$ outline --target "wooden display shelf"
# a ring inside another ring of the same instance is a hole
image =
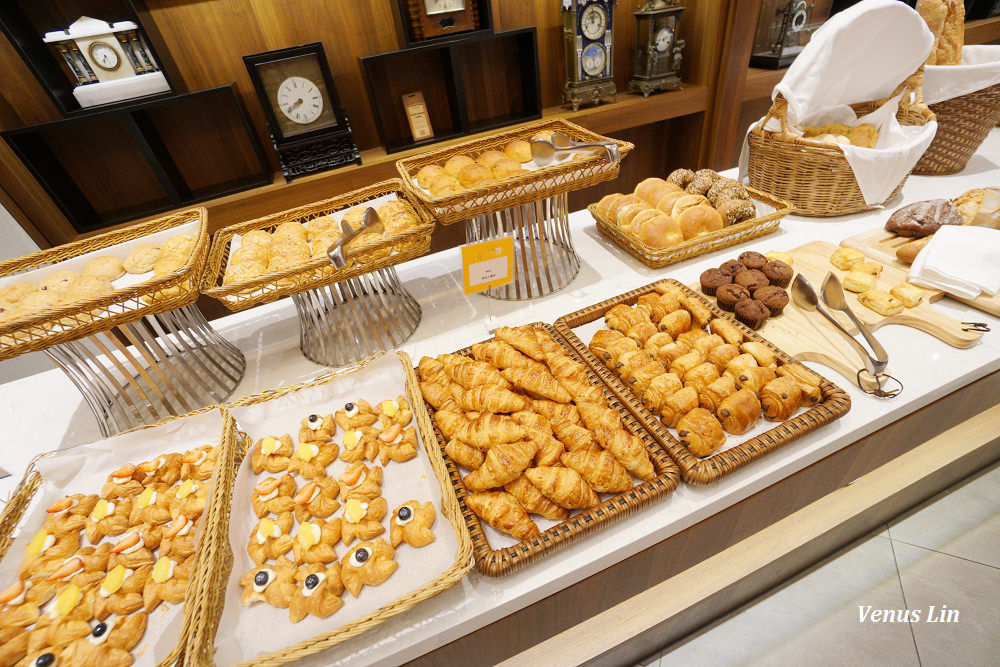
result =
[[[745,86],[742,95],[742,102],[768,97],[770,96],[775,85],[780,82],[788,68],[783,68],[775,70],[750,67],[747,73]]]
[[[993,42],[1000,41],[1000,16],[987,18],[967,22],[965,26],[965,44],[988,44]]]

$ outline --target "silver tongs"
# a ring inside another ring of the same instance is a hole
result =
[[[551,140],[539,139],[535,138],[530,141],[532,157],[536,164],[543,167],[553,162],[557,153],[564,154],[574,151],[591,149],[595,151],[600,150],[605,150],[609,162],[617,164],[620,160],[620,155],[617,143],[613,141],[591,143],[575,142],[566,134],[559,132],[552,132]]]
[[[886,351],[866,325],[861,322],[847,304],[845,292],[839,279],[835,274],[829,271],[824,280],[822,288],[822,299],[827,306],[845,313],[858,329],[868,344],[876,359],[876,363],[879,367],[878,372],[870,371],[874,375],[878,375],[884,370],[888,363],[888,355]]]
[[[346,263],[346,258],[344,254],[344,246],[359,234],[366,232],[382,233],[384,229],[383,223],[374,208],[368,207],[364,212],[362,219],[362,226],[355,230],[345,219],[340,222],[343,234],[339,240],[327,249],[328,257],[335,268],[342,268]]]

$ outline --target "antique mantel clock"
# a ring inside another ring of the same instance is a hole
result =
[[[480,29],[480,0],[398,0],[403,20],[407,44],[412,45],[427,40],[471,31]],[[489,12],[488,2],[485,9]]]
[[[354,163],[360,165],[360,155],[333,82],[321,42],[247,56],[243,58],[260,101],[284,175],[288,180],[301,175]]]
[[[678,74],[682,59],[681,55],[685,42],[676,38],[679,19],[684,8],[676,3],[676,0],[645,0],[644,4],[634,13],[636,20],[635,59],[633,75],[628,83],[628,93],[641,92],[645,98],[653,92],[669,89],[679,90],[681,86]]]
[[[563,106],[571,106],[575,112],[581,104],[598,104],[606,97],[611,96],[616,101],[617,89],[612,78],[613,14],[615,0],[562,0],[563,30],[565,48],[566,80],[563,93]]]

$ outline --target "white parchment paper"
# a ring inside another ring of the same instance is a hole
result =
[[[221,666],[249,660],[335,630],[434,580],[453,564],[457,554],[457,542],[451,525],[441,513],[441,489],[423,447],[418,424],[415,418],[411,423],[418,433],[418,457],[402,463],[389,462],[385,468],[382,490],[390,511],[381,522],[386,529],[380,536],[388,542],[391,512],[406,501],[432,502],[439,513],[432,527],[436,540],[425,547],[415,548],[403,543],[396,549],[395,558],[400,567],[380,586],[365,586],[357,599],[345,590],[342,597],[345,606],[326,619],[310,616],[298,623],[291,623],[287,609],[278,609],[261,602],[245,608],[241,603],[242,588],[238,580],[254,567],[246,548],[252,531],[258,520],[250,505],[251,492],[256,482],[271,474],[253,475],[248,455],[239,471],[234,490],[230,529],[230,540],[234,556],[234,564],[227,586],[224,611],[218,627],[216,660]],[[387,354],[355,373],[263,403],[231,410],[239,425],[255,442],[266,435],[290,434],[296,443],[300,420],[312,413],[329,414],[341,409],[345,403],[364,398],[374,407],[378,401],[405,396],[405,374],[396,354]],[[349,465],[338,459],[327,468],[327,474],[336,478]],[[350,549],[339,542],[336,548],[339,559]],[[342,445],[343,430],[338,428],[333,441]],[[300,486],[304,480],[296,474],[296,481]],[[342,516],[342,507],[331,518]]]

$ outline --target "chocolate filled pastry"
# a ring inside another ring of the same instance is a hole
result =
[[[295,579],[296,568],[292,562],[281,556],[276,562],[259,566],[253,569],[241,578],[240,584],[243,588],[241,600],[243,606],[248,606],[257,602],[264,602],[278,608],[288,608],[297,590]]]
[[[339,485],[333,477],[322,477],[307,482],[295,492],[293,499],[294,503],[293,510],[296,520],[301,523],[309,520],[314,517],[327,518],[340,508],[340,503],[337,498],[339,494]]]
[[[692,410],[683,416],[677,424],[677,430],[680,443],[686,447],[695,455],[701,457],[710,456],[725,443],[725,435],[722,426],[712,413],[701,407]]]
[[[300,428],[298,437],[299,443],[314,443],[319,445],[329,443],[332,439],[337,429],[333,414],[321,415],[315,414],[311,414],[300,421]]]
[[[740,352],[737,345],[726,343],[726,344],[715,347],[707,353],[706,360],[716,365],[721,374],[732,360],[739,356]]]
[[[723,376],[704,387],[699,394],[699,405],[713,413],[716,413],[723,400],[737,391],[737,387],[734,379],[728,376]]]
[[[251,505],[258,519],[270,513],[278,514],[293,509],[294,503],[293,497],[296,491],[296,483],[290,474],[286,474],[279,478],[273,477],[263,479],[256,484],[251,494]]]
[[[659,294],[655,301],[650,304],[650,315],[649,320],[658,322],[669,313],[677,310],[681,308],[681,304],[679,298],[671,294]]]
[[[720,404],[716,413],[726,432],[738,435],[744,433],[754,426],[760,417],[761,409],[761,404],[754,392],[746,389],[741,389],[726,397]]]
[[[247,548],[248,553],[255,564],[259,565],[269,560],[283,556],[292,549],[294,540],[290,533],[294,524],[292,512],[284,512],[275,518],[265,517],[259,520],[257,524],[251,532]]]
[[[772,421],[784,421],[790,418],[802,403],[802,391],[794,381],[786,377],[778,377],[765,385],[761,391],[761,403],[765,419]]]
[[[337,558],[334,546],[341,538],[342,530],[342,520],[339,518],[327,521],[319,519],[300,524],[292,546],[295,563],[299,565],[307,563],[329,563]]]
[[[289,614],[291,622],[296,623],[311,615],[321,618],[327,618],[341,608],[344,604],[341,596],[345,588],[341,579],[341,564],[335,561],[328,568],[320,564],[312,564],[298,569],[295,573],[296,588],[289,604]]]
[[[661,407],[668,398],[675,393],[683,388],[682,380],[674,373],[666,372],[652,379],[649,383],[641,397],[641,399],[648,409],[654,414],[660,414]]]
[[[644,346],[649,338],[658,333],[657,327],[650,320],[646,320],[633,325],[626,333],[626,335],[636,341],[637,345]]]
[[[734,374],[734,378],[737,384],[740,389],[748,389],[758,395],[765,385],[776,377],[776,371],[770,368],[757,366],[755,367],[744,367]]]
[[[722,337],[717,334],[710,334],[699,337],[690,344],[693,349],[699,352],[707,359],[708,355],[716,348],[726,344]]]
[[[670,364],[669,371],[682,378],[686,376],[687,372],[704,363],[704,357],[696,349],[678,358]]]
[[[336,422],[342,429],[346,431],[374,425],[378,421],[378,417],[374,412],[370,404],[364,399],[357,400],[359,401],[346,403],[343,408],[337,411],[334,416]]]
[[[607,328],[616,330],[627,335],[628,330],[633,326],[642,322],[649,320],[646,312],[637,308],[633,308],[623,304],[618,304],[607,311],[604,317]]]
[[[893,212],[886,224],[885,229],[900,236],[913,237],[923,237],[931,235],[944,225],[963,225],[963,219],[957,207],[950,199],[935,199],[917,202],[903,207]]]
[[[251,467],[254,474],[260,474],[265,471],[273,473],[283,472],[287,470],[294,450],[294,446],[289,434],[285,434],[279,437],[266,436],[256,443],[251,452]]]
[[[661,347],[657,351],[657,357],[662,363],[668,367],[676,360],[681,357],[688,354],[693,351],[690,345],[682,341],[676,341],[672,343]]]
[[[692,317],[690,312],[684,309],[680,309],[667,314],[658,323],[659,330],[668,333],[676,340],[680,334],[690,330],[692,323]]]
[[[765,366],[773,369],[777,369],[777,354],[769,347],[763,343],[756,341],[749,341],[741,344],[740,348],[741,352],[750,354],[756,361],[759,366]]]
[[[719,379],[720,375],[718,369],[715,364],[706,361],[693,368],[686,373],[683,378],[684,386],[694,388],[699,394],[711,383]]]
[[[425,546],[434,541],[435,537],[431,530],[436,518],[436,511],[431,501],[421,504],[414,500],[409,500],[392,511],[390,523],[390,540],[394,548],[404,542],[409,545],[417,548]]]
[[[660,407],[660,412],[661,422],[665,425],[671,428],[675,428],[681,417],[699,406],[698,392],[693,388],[689,387],[685,387],[671,395]]]
[[[712,312],[700,299],[694,297],[686,296],[680,299],[681,306],[691,314],[692,321],[696,327],[704,327],[714,316]]]
[[[694,328],[682,333],[677,336],[677,341],[682,342],[688,345],[692,348],[692,351],[700,351],[694,344],[702,339],[711,335],[702,329],[698,328]]]

